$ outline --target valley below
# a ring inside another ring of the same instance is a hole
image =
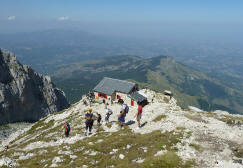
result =
[[[229,87],[222,82],[203,73],[180,63],[171,57],[165,56],[160,56],[146,59],[135,56],[122,55],[120,56],[108,57],[93,59],[81,62],[63,65],[58,66],[56,71],[51,74],[52,78],[56,85],[62,89],[71,103],[77,102],[81,97],[81,96],[94,88],[94,87],[104,76],[126,80],[130,80],[138,83],[141,88],[148,88],[162,93],[165,90],[171,90],[181,107],[187,109],[188,106],[192,105],[207,111],[216,110],[223,110],[232,113],[237,113],[242,114],[243,108],[243,93],[239,90]]]

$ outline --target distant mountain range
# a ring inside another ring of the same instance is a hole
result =
[[[224,87],[233,89],[233,91],[238,92],[232,98],[242,94],[243,86],[243,56],[242,42],[240,41],[225,40],[219,41],[193,38],[187,39],[176,39],[172,37],[158,37],[158,39],[147,39],[115,37],[106,37],[77,30],[48,30],[44,31],[10,34],[0,34],[0,46],[14,52],[19,60],[24,64],[29,65],[38,72],[48,75],[61,72],[60,67],[64,67],[74,63],[86,61],[91,59],[102,58],[108,56],[107,59],[110,59],[110,56],[129,55],[138,55],[145,59],[157,56],[162,54],[172,56],[175,60],[195,69],[205,73],[203,75],[213,81],[215,81]],[[66,93],[72,102],[80,97],[80,93],[73,90],[74,92]],[[91,88],[88,86],[93,86],[93,82],[97,82],[96,77],[94,80],[90,79],[83,88],[82,93]],[[223,105],[232,108],[234,105],[240,112],[241,105],[228,102],[224,102]],[[218,101],[205,98],[209,102],[217,101],[213,104],[220,104]],[[241,96],[232,102],[239,101],[243,101]],[[73,86],[79,83],[74,77]],[[107,73],[103,72],[104,75],[112,73],[109,70]],[[62,87],[68,87],[62,82]],[[102,73],[97,73],[101,75],[102,77]],[[78,73],[82,72],[74,72]]]
[[[218,109],[229,111],[231,113],[242,113],[243,107],[243,96],[242,92],[224,85],[218,80],[212,78],[203,73],[177,62],[173,58],[166,56],[162,56],[145,59],[135,56],[116,56],[114,57],[108,57],[90,60],[82,62],[59,66],[56,71],[52,74],[53,79],[58,86],[64,90],[70,102],[75,102],[79,100],[82,95],[93,88],[104,76],[135,81],[140,84],[140,87],[146,87],[160,92],[166,89],[172,91],[180,106],[185,108],[189,105],[193,105],[208,111]]]
[[[158,39],[147,39],[116,37],[110,37],[84,32],[86,31],[74,30],[60,30],[48,30],[36,32],[32,32],[11,34],[0,34],[0,46],[14,52],[19,60],[24,64],[29,65],[38,72],[46,74],[50,74],[56,70],[58,65],[67,64],[88,60],[94,58],[109,56],[124,55],[138,55],[144,58],[148,58],[160,55],[167,55],[172,56],[178,61],[205,73],[214,78],[216,78],[229,87],[231,87],[239,90],[243,90],[243,56],[242,42],[235,39],[234,43],[231,39],[225,39],[221,41],[214,39],[209,40],[193,38],[187,39],[188,38],[177,39],[170,36],[166,36],[158,37]]]

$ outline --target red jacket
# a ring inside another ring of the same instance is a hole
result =
[[[140,104],[138,107],[138,115],[141,115],[142,113],[142,106]]]
[[[65,131],[66,133],[68,131],[66,122],[64,125]]]

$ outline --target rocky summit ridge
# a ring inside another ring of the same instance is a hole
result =
[[[134,118],[137,111],[137,107],[129,106],[130,109],[126,117],[127,127],[118,130],[116,122],[121,106],[116,103],[107,106],[114,112],[110,118],[110,123],[105,126],[104,117],[106,112],[105,105],[99,100],[95,100],[92,106],[92,110],[102,115],[102,125],[99,127],[95,121],[94,125],[93,134],[88,136],[84,136],[85,126],[85,120],[84,116],[90,107],[83,103],[84,98],[69,108],[57,113],[51,114],[28,127],[9,136],[9,138],[1,142],[0,153],[0,166],[11,167],[79,167],[83,168],[92,167],[133,167],[137,168],[164,167],[186,168],[190,167],[211,168],[243,168],[243,116],[230,114],[224,111],[205,112],[194,108],[190,110],[184,110],[179,107],[175,99],[147,89],[140,90],[141,94],[145,95],[150,103],[143,108],[142,123],[142,128],[137,128],[137,124]],[[71,129],[70,136],[65,138],[63,126],[65,121],[69,122]],[[8,149],[3,148],[8,145]]]
[[[28,66],[20,64],[17,60],[14,54],[9,52],[5,52],[0,49],[0,124],[10,123],[13,122],[26,121],[30,122],[37,121],[41,118],[51,113],[59,111],[69,107],[69,104],[65,96],[64,92],[58,89],[52,82],[50,77],[42,75],[36,72]]]

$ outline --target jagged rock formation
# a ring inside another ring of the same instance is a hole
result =
[[[50,77],[39,74],[29,67],[19,63],[13,53],[5,52],[0,50],[0,124],[22,121],[36,121],[45,116],[51,113],[62,110],[69,107],[69,104],[66,98],[64,93],[55,86],[51,81]]]

